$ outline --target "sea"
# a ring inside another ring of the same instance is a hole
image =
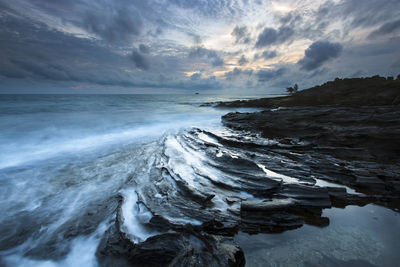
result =
[[[229,131],[221,124],[221,116],[229,112],[253,112],[259,109],[221,109],[204,103],[273,96],[259,95],[217,95],[188,94],[184,95],[0,95],[0,266],[97,266],[96,250],[103,235],[115,217],[115,208],[110,200],[118,195],[123,197],[124,229],[133,240],[139,242],[157,233],[144,229],[143,224],[153,215],[141,206],[136,193],[140,186],[148,182],[147,175],[156,164],[159,153],[165,153],[176,159],[169,162],[182,172],[190,174],[188,170],[194,166],[201,169],[201,159],[197,155],[180,151],[175,140],[192,129],[203,129],[216,132]],[[320,228],[306,225],[299,229],[278,234],[265,234],[251,235],[239,232],[235,239],[245,253],[247,266],[316,266],[322,262],[329,266],[340,266],[346,263],[355,266],[395,266],[400,260],[398,249],[400,218],[398,213],[375,205],[361,207],[349,206],[344,209],[330,209],[323,212],[332,221],[328,227]],[[197,224],[201,223],[196,219],[171,212],[169,219]],[[196,184],[189,179],[187,184]]]

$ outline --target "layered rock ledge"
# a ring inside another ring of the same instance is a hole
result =
[[[365,201],[380,204],[396,210],[400,207],[400,108],[395,106],[365,107],[353,107],[327,106],[325,107],[295,107],[264,111],[253,113],[230,113],[222,117],[223,123],[233,129],[255,133],[264,138],[279,140],[277,145],[268,149],[276,153],[290,155],[291,160],[307,167],[309,174],[286,168],[280,169],[287,175],[293,175],[297,177],[311,175],[320,177],[324,180],[348,186],[365,195]],[[341,192],[330,192],[331,199],[338,204],[343,201]],[[352,202],[351,198],[347,198],[344,202]]]

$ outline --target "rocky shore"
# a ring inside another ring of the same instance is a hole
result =
[[[296,99],[300,92],[290,97],[265,101],[279,101],[259,112],[251,113],[228,113],[222,117],[222,123],[226,126],[207,129],[192,128],[175,134],[168,134],[157,140],[139,147],[130,147],[117,155],[111,154],[100,159],[94,168],[107,162],[113,176],[102,171],[97,174],[107,180],[124,177],[123,185],[115,190],[99,203],[94,202],[82,213],[77,214],[72,221],[64,222],[62,228],[41,242],[39,249],[29,249],[24,255],[34,259],[64,259],[69,248],[58,244],[92,235],[95,242],[93,251],[100,266],[245,266],[246,255],[234,238],[242,234],[279,233],[299,228],[306,224],[319,227],[326,227],[331,223],[324,210],[334,207],[342,208],[351,205],[363,206],[372,203],[400,212],[400,106],[391,104],[398,89],[390,88],[380,93],[386,104],[378,106],[356,104],[348,105],[324,105],[274,106],[283,99]],[[35,231],[41,231],[40,221],[23,217],[18,225],[13,218],[4,222],[0,250],[6,251],[20,245]],[[245,102],[232,102],[224,105],[229,106],[246,103],[254,105],[259,102],[265,104],[263,99]],[[397,82],[388,80],[389,84]],[[295,100],[284,100],[288,103]]]
[[[348,186],[367,196],[366,202],[378,203],[398,211],[400,204],[400,116],[400,78],[374,76],[367,78],[339,79],[284,97],[218,103],[218,107],[262,107],[268,110],[252,113],[230,113],[222,117],[223,124],[233,129],[250,132],[268,139],[279,140],[279,144],[273,149],[278,153],[290,154],[291,159],[307,166],[313,176],[318,176],[325,180]],[[299,175],[299,172],[295,172],[285,169],[288,175]]]
[[[324,180],[348,186],[365,195],[362,201],[380,204],[396,210],[400,207],[400,108],[395,106],[367,107],[327,107],[297,107],[251,113],[230,113],[222,117],[224,125],[234,129],[256,133],[265,138],[279,140],[279,142],[272,150],[276,153],[290,155],[291,160],[307,167],[308,172],[287,168],[282,170],[285,174],[297,176],[301,175],[305,178],[311,175],[318,177]],[[336,199],[341,194],[338,192],[330,194],[335,202],[352,202],[353,198]]]
[[[347,92],[350,81],[338,80],[332,83],[342,85],[332,95],[324,96],[332,85],[328,83],[320,88],[298,93],[293,96],[271,99],[220,103],[219,107],[265,107],[264,111],[252,113],[229,113],[222,117],[223,124],[227,127],[226,131],[216,132],[194,129],[173,137],[167,137],[159,146],[160,151],[154,154],[162,156],[149,165],[147,182],[136,181],[139,210],[149,211],[153,217],[142,226],[157,234],[139,242],[129,236],[124,225],[123,197],[118,200],[115,223],[107,230],[97,250],[97,256],[101,265],[140,266],[245,266],[245,256],[241,248],[233,240],[238,231],[251,234],[266,233],[277,233],[301,227],[306,224],[322,227],[329,225],[329,218],[323,216],[323,209],[353,205],[363,206],[372,203],[386,207],[398,212],[400,205],[400,116],[398,81],[376,78],[357,81],[359,85],[366,82],[370,85],[363,95],[359,86]],[[387,86],[378,90],[378,84]]]
[[[329,225],[329,218],[323,216],[322,209],[352,205],[362,206],[373,203],[398,211],[400,204],[400,108],[389,106],[385,107],[300,107],[265,111],[254,113],[230,113],[222,117],[223,123],[233,131],[220,133],[194,129],[176,139],[184,150],[178,153],[189,153],[202,161],[203,165],[188,163],[193,172],[181,173],[171,158],[171,152],[164,148],[165,161],[165,167],[152,169],[151,176],[154,180],[137,191],[140,201],[153,216],[145,226],[160,233],[138,243],[134,241],[124,232],[123,217],[120,200],[115,224],[107,231],[98,248],[97,255],[100,263],[104,266],[111,264],[134,266],[245,266],[245,256],[241,248],[234,243],[234,237],[239,231],[250,234],[267,233],[277,233],[298,228],[306,224],[322,227]],[[186,223],[169,219],[172,213],[193,220]],[[154,197],[157,192],[162,195],[162,200]]]

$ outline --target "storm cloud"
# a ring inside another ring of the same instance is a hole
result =
[[[199,46],[190,48],[189,57],[194,58],[204,58],[209,59],[210,64],[215,67],[220,66],[221,66],[224,64],[224,60],[222,58],[218,53],[216,50],[212,50]]]
[[[139,51],[136,49],[132,50],[131,59],[137,68],[144,70],[148,70],[150,66],[149,67],[149,63],[145,56]]]
[[[261,58],[266,59],[264,60],[272,59],[278,56],[277,52],[275,50],[269,51],[270,50],[266,50],[264,51],[260,54],[255,54],[254,56],[254,60],[257,60]]]
[[[238,64],[242,66],[243,65],[247,64],[249,62],[245,56],[243,54],[238,61]]]
[[[233,30],[231,34],[234,38],[235,39],[235,43],[241,43],[248,44],[250,41],[250,35],[247,27],[245,26],[236,26]]]
[[[326,41],[317,41],[310,45],[310,46],[305,52],[305,56],[298,63],[304,71],[305,70],[310,71],[318,68],[326,62],[331,59],[336,58],[339,56],[343,49],[342,45],[338,43],[333,43]]]
[[[225,78],[228,80],[230,80],[238,78],[243,75],[244,76],[251,76],[253,74],[253,70],[249,69],[245,69],[235,68],[233,70],[226,73],[225,74]]]
[[[255,45],[256,48],[260,48],[283,43],[293,36],[294,32],[295,31],[291,28],[287,27],[282,27],[278,29],[280,30],[274,30],[276,29],[266,27],[259,35],[257,41]]]
[[[301,84],[303,88],[337,77],[355,75],[354,66],[365,75],[397,76],[400,71],[399,59],[400,27],[400,2],[396,0],[378,1],[374,0],[306,1],[211,0],[197,1],[168,0],[163,1],[121,0],[53,0],[0,0],[0,79],[3,85],[0,92],[13,90],[3,84],[47,83],[56,87],[60,83],[74,85],[84,83],[108,86],[122,86],[125,90],[139,88],[155,88],[161,92],[175,88],[186,90],[199,89],[235,92],[265,90],[280,92],[295,82]]]
[[[395,32],[400,31],[400,19],[394,21],[388,22],[384,24],[380,27],[372,32],[371,33],[369,36],[369,38],[373,38],[388,34],[394,33]]]
[[[278,69],[263,69],[257,72],[257,75],[256,73],[259,82],[267,82],[277,78],[283,75],[287,70],[284,68],[280,68]]]

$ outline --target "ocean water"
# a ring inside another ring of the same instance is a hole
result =
[[[39,160],[71,155],[75,157],[78,152],[92,151],[121,144],[125,145],[153,140],[166,132],[194,126],[204,126],[217,125],[220,121],[220,117],[225,111],[204,107],[199,107],[202,103],[209,102],[254,98],[258,96],[191,95],[0,95],[0,148],[2,152],[0,158],[0,168],[16,166]]]
[[[330,219],[330,226],[322,228],[306,225],[298,229],[278,234],[263,234],[249,235],[245,233],[239,233],[235,238],[236,242],[242,247],[246,256],[246,266],[326,266],[330,267],[339,266],[357,267],[376,266],[397,266],[400,259],[399,251],[400,230],[400,214],[382,207],[370,204],[364,207],[348,206],[344,209],[334,208],[324,210],[324,215]]]
[[[13,266],[74,266],[81,264],[88,266],[96,266],[95,251],[102,235],[115,215],[115,204],[111,199],[118,195],[124,196],[125,228],[134,240],[139,241],[151,236],[140,224],[151,216],[148,211],[136,203],[135,188],[141,178],[134,175],[147,172],[147,164],[156,154],[160,154],[160,139],[192,127],[208,128],[220,128],[220,117],[228,111],[207,107],[199,107],[203,103],[207,102],[254,98],[259,96],[187,95],[0,95],[0,265]],[[185,220],[177,216],[176,220]]]
[[[222,197],[227,192],[213,187],[210,179],[228,182],[231,177],[214,168],[194,139],[221,146],[212,136],[200,131],[192,133],[191,129],[200,129],[222,134],[231,133],[221,125],[221,115],[234,110],[199,106],[205,102],[255,98],[260,96],[196,95],[0,95],[0,266],[97,266],[96,251],[102,237],[115,218],[118,203],[116,196],[122,197],[121,213],[124,219],[122,230],[137,243],[159,233],[146,226],[152,216],[149,208],[174,223],[202,224],[200,213],[198,217],[180,208],[182,199],[170,191],[177,190],[176,180],[180,179],[189,188],[195,188],[201,192],[213,191],[217,196],[213,199],[216,214],[224,216],[228,209],[239,208],[234,206],[228,207]],[[371,205],[364,208],[333,209],[325,211],[333,223],[324,232],[309,226],[277,235],[260,235],[250,236],[241,232],[235,239],[243,248],[249,266],[288,266],[302,258],[301,266],[330,262],[339,263],[362,259],[369,264],[380,265],[379,260],[385,259],[383,266],[389,266],[398,259],[390,249],[398,236],[399,214]],[[220,153],[215,156],[237,158],[233,151],[226,151],[220,146]],[[270,171],[263,166],[265,173],[278,179],[294,179]],[[347,236],[351,245],[340,250],[341,246],[346,243],[340,234],[335,234],[340,225],[343,236]],[[372,223],[355,229],[352,224],[360,218]],[[239,190],[236,197],[251,199],[257,198]],[[336,244],[338,248],[335,253],[331,253],[329,244]],[[319,244],[320,252],[312,253],[316,248],[310,244]],[[377,219],[371,219],[371,210],[377,213]],[[171,177],[171,170],[180,177]],[[158,188],[167,188],[165,195]],[[254,109],[242,109],[238,111],[254,111]],[[315,234],[315,240],[306,239]],[[231,186],[236,186],[233,178]]]

